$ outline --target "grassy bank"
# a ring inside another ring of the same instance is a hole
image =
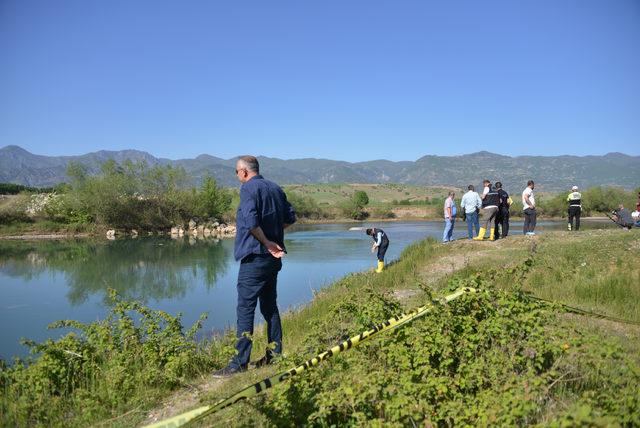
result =
[[[208,373],[224,364],[232,351],[230,338],[198,346],[182,332],[177,319],[125,302],[116,302],[112,319],[84,329],[89,341],[74,337],[39,348],[46,355],[30,365],[2,369],[2,420],[5,425],[82,426],[100,423],[109,426],[126,426],[153,421],[226,396],[281,369],[287,369],[344,339],[400,312],[461,286],[476,286],[483,292],[462,298],[398,331],[375,339],[249,401],[238,404],[207,420],[207,425],[224,426],[375,425],[515,425],[640,424],[640,327],[566,313],[559,307],[528,301],[524,292],[640,323],[640,237],[635,231],[599,230],[578,233],[549,233],[532,238],[516,236],[492,243],[460,241],[445,246],[428,239],[406,249],[400,260],[381,274],[355,273],[320,291],[309,305],[284,317],[286,357],[273,366],[247,372],[225,381],[213,381]],[[255,358],[266,345],[261,331],[256,335]],[[146,317],[142,325],[132,325],[131,309]]]

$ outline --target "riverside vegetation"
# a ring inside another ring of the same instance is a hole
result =
[[[239,197],[238,188],[221,188],[212,177],[205,177],[199,187],[192,186],[183,168],[164,166],[149,167],[143,162],[135,163],[127,161],[120,165],[113,161],[108,161],[101,165],[101,174],[91,176],[81,164],[70,163],[67,172],[69,183],[46,189],[37,189],[8,183],[0,184],[0,233],[6,235],[19,233],[74,232],[98,233],[110,229],[149,231],[168,231],[172,226],[185,225],[193,218],[215,218],[233,221]],[[385,219],[401,218],[440,219],[444,201],[450,188],[442,187],[425,187],[395,184],[308,184],[285,186],[285,190],[301,221]],[[613,187],[593,187],[583,191],[583,217],[609,212],[622,202],[629,207],[633,206],[640,188],[633,192]],[[566,217],[566,192],[555,194],[537,194],[539,216]],[[521,216],[522,207],[518,191],[512,191],[513,204],[511,208],[511,216]],[[464,191],[455,189],[459,198]]]
[[[407,248],[398,261],[378,276],[367,272],[352,274],[320,291],[308,306],[283,316],[286,355],[272,366],[243,373],[225,381],[211,382],[210,371],[223,366],[233,352],[233,334],[198,344],[193,340],[199,323],[185,331],[179,318],[112,295],[113,310],[107,319],[86,325],[71,321],[56,322],[52,327],[68,326],[77,330],[59,340],[30,345],[35,353],[30,361],[18,361],[0,368],[0,416],[5,426],[129,426],[176,414],[201,402],[212,402],[262,378],[298,364],[342,340],[403,311],[462,286],[478,288],[481,292],[463,297],[393,332],[384,334],[254,398],[224,410],[205,421],[208,426],[317,426],[350,425],[386,426],[513,425],[577,426],[640,425],[640,327],[565,313],[561,306],[532,301],[526,293],[640,323],[640,236],[619,230],[595,230],[578,233],[556,232],[530,238],[519,236],[491,243],[459,241],[443,247],[430,238]],[[262,332],[256,333],[255,357],[266,347]],[[195,390],[198,398],[186,400]]]
[[[206,177],[199,188],[189,187],[184,169],[167,166],[148,167],[145,163],[134,163],[126,160],[121,166],[114,161],[108,161],[101,165],[101,175],[90,176],[81,164],[70,164],[67,174],[71,181],[67,184],[58,186],[53,193],[31,193],[23,194],[0,207],[0,224],[10,231],[15,230],[53,230],[90,231],[96,228],[136,229],[153,231],[166,230],[177,224],[183,225],[193,218],[219,218],[229,211],[233,196],[231,191],[218,186],[214,178]],[[35,222],[35,227],[28,227]]]

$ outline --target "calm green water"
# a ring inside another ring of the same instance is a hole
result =
[[[189,326],[205,311],[210,315],[201,334],[206,335],[235,325],[235,283],[239,264],[233,260],[233,240],[219,240],[171,239],[167,237],[112,240],[75,240],[32,242],[0,241],[0,340],[0,359],[10,360],[12,356],[25,356],[29,349],[19,344],[20,337],[40,341],[61,336],[62,331],[46,329],[49,323],[59,319],[73,319],[88,322],[103,318],[107,312],[105,298],[108,288],[114,288],[121,296],[142,301],[150,306],[174,314],[182,311],[185,326]],[[355,224],[328,224],[307,226],[295,226],[285,235],[288,251],[278,285],[280,310],[305,304],[312,298],[314,291],[349,273],[375,267],[375,257],[370,251],[371,239],[361,231],[348,231]],[[386,260],[396,259],[408,244],[429,236],[441,239],[443,222],[381,223],[391,240]],[[564,228],[566,223],[540,223],[539,231]],[[466,223],[458,222],[454,237],[466,237]],[[521,223],[513,223],[512,233],[521,233]],[[599,223],[588,227],[604,227],[607,223]]]

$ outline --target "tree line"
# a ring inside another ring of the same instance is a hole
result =
[[[199,187],[190,185],[190,179],[183,168],[170,166],[149,166],[144,162],[125,161],[121,165],[110,159],[101,165],[100,173],[92,176],[84,165],[72,162],[66,171],[70,181],[51,188],[36,188],[10,183],[0,183],[0,195],[15,195],[16,201],[9,205],[0,206],[0,224],[46,220],[61,224],[94,225],[125,229],[160,230],[187,223],[191,219],[224,218],[229,221],[234,219],[233,204],[239,198],[237,189],[221,188],[213,177],[205,177]],[[368,208],[370,200],[366,192],[359,190],[334,206],[324,206],[311,196],[299,193],[285,187],[288,199],[301,219],[315,220],[345,218],[363,220],[371,216],[378,218],[393,218],[393,206],[415,205],[436,206],[442,205],[444,198],[426,198],[422,200],[394,200],[390,203]],[[634,208],[640,188],[631,192],[615,187],[591,187],[582,192],[583,216],[613,211],[621,202],[630,209]],[[538,209],[541,215],[552,217],[565,217],[567,209],[567,192],[555,194],[536,194]],[[510,208],[512,215],[520,215],[522,207],[519,195],[512,195],[514,202]]]

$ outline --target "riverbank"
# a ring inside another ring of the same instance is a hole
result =
[[[446,246],[427,241],[408,248],[401,259],[381,275],[366,273],[349,276],[319,293],[310,305],[284,318],[286,358],[276,367],[247,372],[226,381],[213,381],[207,374],[189,391],[178,391],[166,399],[161,407],[147,414],[145,424],[230,395],[239,389],[292,366],[394,314],[420,305],[459,286],[474,286],[486,292],[406,326],[402,332],[389,334],[326,363],[287,385],[281,385],[249,403],[242,403],[209,418],[205,424],[216,426],[326,424],[349,425],[365,423],[433,425],[444,424],[496,425],[601,423],[640,423],[640,326],[569,314],[556,307],[534,304],[516,293],[522,291],[544,298],[640,323],[640,259],[625,255],[640,251],[640,236],[617,230],[598,230],[581,233],[555,232],[535,237],[512,237],[492,243],[461,240]],[[258,332],[255,358],[265,345],[262,332]]]
[[[101,421],[110,426],[128,426],[152,422],[216,400],[280,370],[287,369],[373,324],[460,286],[473,285],[485,292],[461,300],[403,328],[400,332],[386,334],[248,402],[235,405],[205,422],[207,426],[330,424],[347,425],[367,423],[392,424],[485,424],[510,425],[590,422],[639,424],[640,406],[640,327],[565,313],[556,308],[527,301],[519,291],[640,323],[640,259],[628,255],[640,251],[640,239],[636,231],[595,230],[578,233],[550,232],[534,237],[515,236],[495,242],[458,241],[445,246],[429,240],[411,246],[380,276],[369,272],[353,274],[318,292],[311,304],[283,316],[285,357],[277,365],[240,374],[228,380],[212,380],[210,372],[225,364],[232,350],[233,337],[172,353],[153,347],[148,339],[139,345],[148,357],[138,360],[135,343],[128,340],[129,354],[120,348],[98,352],[88,345],[79,349],[66,342],[22,377],[13,378],[3,371],[2,420],[19,425],[93,425]],[[63,375],[47,374],[57,360],[64,367],[82,362],[64,349],[83,355],[99,367],[89,382],[78,378],[89,369],[82,363],[74,372],[76,387],[45,397],[25,384],[12,390],[11,378],[43,386]],[[258,358],[266,345],[262,332],[257,331],[254,358]],[[169,334],[152,339],[168,344]],[[110,338],[116,345],[124,336]],[[168,383],[167,372],[176,378]],[[157,360],[165,364],[149,366]]]
[[[50,222],[41,224],[31,223],[9,227],[4,226],[0,227],[0,240],[35,240],[58,239],[103,238],[107,238],[107,232],[111,229],[97,225],[79,225],[73,226],[57,224],[52,226]],[[425,217],[413,216],[404,216],[392,218],[371,218],[361,221],[346,218],[338,219],[301,219],[295,224],[302,225],[327,224],[337,223],[352,224],[366,223],[371,224],[407,222],[434,221],[442,221],[440,217],[432,216]],[[585,221],[589,221],[607,223],[611,221],[608,217],[593,216],[581,218]],[[144,235],[171,235],[171,230],[163,231],[145,232]],[[540,217],[538,221],[560,221],[566,219],[555,217]],[[462,219],[457,219],[457,227],[466,227]],[[522,221],[521,217],[513,216],[511,221]],[[133,235],[121,232],[119,236],[131,236]],[[234,235],[225,234],[226,238]]]

